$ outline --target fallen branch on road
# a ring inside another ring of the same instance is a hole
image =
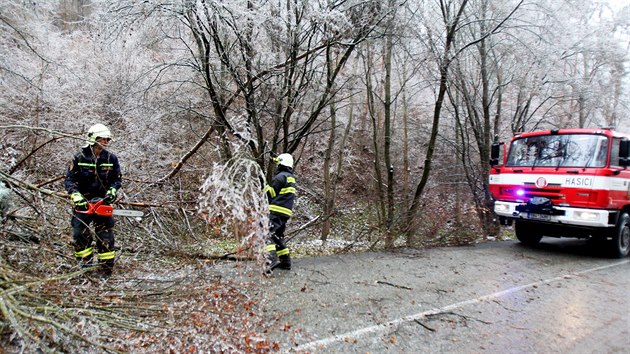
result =
[[[413,290],[412,288],[404,286],[393,284],[388,282],[380,281],[377,280],[376,283],[378,284],[382,284],[391,286],[402,289],[409,290]]]
[[[428,330],[432,332],[436,332],[436,329],[429,327],[423,323],[416,319],[416,320],[413,321],[415,322],[423,327]]]

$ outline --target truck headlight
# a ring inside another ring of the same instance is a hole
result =
[[[593,212],[587,211],[576,211],[574,214],[575,218],[577,219],[589,221],[595,221],[599,219],[599,214]]]
[[[507,205],[503,204],[495,204],[495,212],[508,212],[509,208]]]

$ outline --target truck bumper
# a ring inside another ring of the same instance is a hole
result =
[[[516,207],[522,203],[513,202],[495,201],[494,207],[494,211],[497,215],[511,219],[519,220],[520,219],[536,222],[542,222],[571,225],[586,227],[594,227],[598,228],[615,226],[609,222],[614,219],[616,212],[612,211],[596,209],[574,208],[568,207],[554,206],[554,209],[564,211],[564,215],[550,215],[516,211]]]

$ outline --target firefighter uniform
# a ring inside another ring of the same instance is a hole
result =
[[[112,203],[122,183],[122,174],[117,156],[105,149],[101,150],[99,154],[95,156],[92,141],[91,144],[84,147],[75,155],[66,172],[66,178],[64,183],[66,190],[72,197],[75,207],[71,221],[75,250],[74,255],[81,266],[91,266],[93,253],[93,235],[90,229],[90,224],[93,224],[96,241],[97,256],[103,270],[107,273],[111,273],[116,255],[114,247],[115,243],[113,229],[115,222],[112,216],[106,217],[93,214],[85,214],[76,211],[80,209],[77,205],[86,205],[85,201],[95,198],[104,198]],[[84,198],[83,203],[75,201],[75,197]],[[105,130],[107,134],[101,133],[109,138],[109,130]],[[96,135],[91,140],[95,142]]]
[[[296,179],[292,172],[293,160],[290,154],[280,154],[277,159],[278,167],[275,175],[270,184],[265,186],[265,191],[269,200],[270,238],[265,250],[268,256],[270,270],[277,268],[291,270],[291,260],[289,250],[284,239],[284,234],[286,227],[286,223],[293,214],[293,207],[296,194]]]

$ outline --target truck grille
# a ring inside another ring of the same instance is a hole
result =
[[[564,199],[565,197],[562,193],[561,184],[555,183],[550,183],[543,189],[536,187],[534,183],[528,182],[524,182],[525,187],[523,188],[524,192],[524,197],[530,198],[537,197],[545,197],[551,200],[555,200]]]
[[[523,196],[528,198],[539,197],[545,197],[551,200],[555,200],[564,199],[564,195],[560,192],[563,190],[559,189],[552,188],[544,189],[526,187],[522,189],[525,191]]]

